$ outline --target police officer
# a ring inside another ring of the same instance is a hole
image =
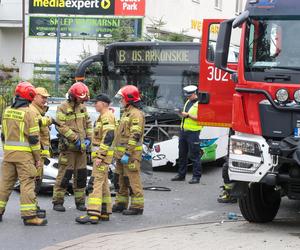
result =
[[[201,174],[201,164],[200,160],[201,156],[200,151],[200,140],[199,138],[202,127],[199,124],[197,120],[198,110],[198,106],[197,87],[193,85],[189,85],[184,88],[184,94],[187,98],[186,102],[183,109],[182,116],[181,128],[179,140],[179,164],[178,173],[175,177],[170,180],[175,181],[184,181],[187,172],[188,154],[191,161],[192,161],[193,169],[193,176],[189,183],[192,184],[196,184],[200,182]]]
[[[75,218],[77,223],[84,224],[88,223],[97,224],[100,220],[109,221],[109,216],[112,212],[111,198],[108,175],[109,166],[112,162],[114,152],[112,146],[114,138],[116,121],[114,115],[109,108],[111,101],[109,97],[105,94],[101,94],[96,97],[96,101],[95,105],[96,111],[100,113],[100,115],[95,125],[93,133],[92,149],[93,167],[92,177],[93,183],[93,192],[89,195],[87,204],[87,215]]]
[[[40,131],[38,121],[34,114],[30,111],[29,106],[30,102],[34,99],[36,92],[35,88],[28,82],[21,82],[16,86],[15,93],[15,99],[11,107],[8,108],[4,111],[2,123],[2,137],[4,152],[4,157],[1,170],[2,171],[0,183],[0,222],[8,200],[17,179],[20,181],[20,191],[21,215],[25,225],[30,225],[41,226],[47,224],[47,219],[37,218],[37,203],[35,191],[35,178],[37,174],[37,168],[41,167],[40,158],[40,142],[39,135]]]
[[[117,161],[116,172],[119,176],[119,189],[117,193],[115,203],[113,207],[113,212],[121,212],[125,215],[138,215],[143,213],[144,205],[144,197],[140,174],[140,169],[142,157],[142,146],[144,135],[144,131],[145,121],[144,114],[141,110],[141,104],[140,93],[137,87],[131,85],[127,85],[119,90],[116,97],[121,99],[121,105],[125,108],[116,133],[114,145],[115,145],[115,151],[114,155]],[[129,196],[131,197],[130,204],[129,203]]]
[[[85,192],[87,176],[87,171],[86,167],[87,163],[87,156],[86,151],[89,146],[90,148],[92,133],[92,125],[84,102],[89,99],[89,91],[87,86],[83,82],[78,82],[73,84],[68,91],[68,100],[64,102],[57,108],[56,119],[58,124],[57,129],[60,135],[59,147],[60,151],[59,160],[59,169],[53,193],[53,209],[60,212],[65,212],[65,207],[63,206],[64,200],[64,196],[69,184],[69,182],[73,175],[73,189],[75,198],[76,208],[81,211],[86,211],[85,202]]]

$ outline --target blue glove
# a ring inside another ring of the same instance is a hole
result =
[[[84,140],[85,147],[86,145],[87,149],[91,144],[91,140],[87,138]]]
[[[129,162],[130,155],[126,153],[122,156],[122,157],[120,161],[122,164],[127,165]]]
[[[74,144],[76,148],[76,149],[81,150],[81,143],[80,139],[77,139]]]

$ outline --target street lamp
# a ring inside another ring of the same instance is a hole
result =
[[[58,97],[58,89],[59,83],[60,71],[59,73],[60,67],[59,65],[60,61],[60,50],[61,34],[60,35],[61,27],[61,21],[60,17],[57,17],[57,36],[56,53],[56,66],[55,83],[55,92]]]

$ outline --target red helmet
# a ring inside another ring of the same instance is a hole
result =
[[[118,92],[116,96],[119,97],[117,96],[124,98],[125,102],[128,103],[133,102],[137,102],[141,100],[140,95],[140,93],[137,87],[133,85],[127,85],[123,87],[118,91]]]
[[[29,101],[32,101],[36,95],[36,91],[34,86],[29,82],[21,82],[16,86],[15,91],[15,96],[18,96],[25,99]]]
[[[89,100],[89,90],[87,86],[83,83],[81,82],[77,82],[73,84],[68,91],[68,94],[77,100],[81,101],[85,101]]]

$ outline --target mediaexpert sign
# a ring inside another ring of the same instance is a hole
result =
[[[106,15],[129,16],[145,16],[145,0],[29,0],[29,13],[49,14],[84,15]]]
[[[142,35],[142,28],[143,22],[142,18],[102,18],[68,17],[60,17],[60,22],[61,38],[80,39],[103,39],[107,38],[112,37],[112,33],[117,29],[125,25],[132,27],[132,35],[136,36],[140,38]],[[29,37],[56,37],[57,35],[58,18],[55,16],[40,17],[36,16],[30,16],[29,23]]]

